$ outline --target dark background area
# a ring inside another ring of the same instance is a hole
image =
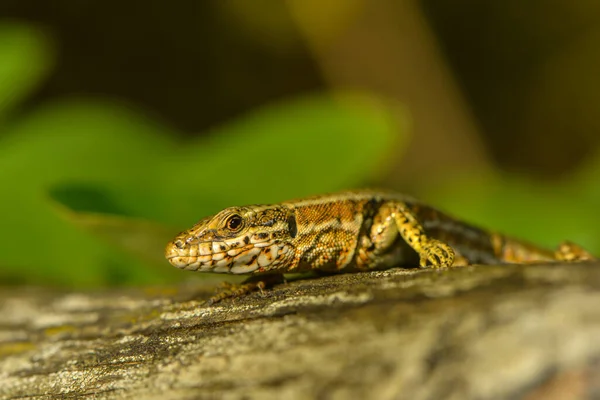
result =
[[[72,95],[107,96],[121,98],[148,111],[188,134],[200,134],[208,128],[267,102],[306,91],[327,88],[328,82],[322,76],[317,62],[285,4],[262,0],[246,6],[240,1],[206,2],[184,1],[169,3],[159,1],[135,2],[65,0],[54,2],[5,0],[0,5],[0,16],[31,22],[45,29],[57,46],[58,54],[55,69],[28,101],[26,108],[51,99]],[[502,168],[515,169],[546,177],[559,175],[578,165],[581,160],[592,156],[599,139],[597,125],[588,119],[596,110],[598,86],[594,74],[600,64],[600,57],[595,50],[600,23],[600,7],[590,0],[573,3],[539,0],[524,3],[516,0],[501,2],[461,0],[414,2],[422,11],[440,49],[480,127],[480,134],[493,161]],[[240,22],[239,13],[246,19],[261,14],[273,15]],[[402,14],[402,7],[396,5],[396,13]],[[401,25],[401,15],[392,18]]]
[[[287,50],[279,51],[255,43],[218,2],[183,1],[171,3],[161,1],[137,2],[97,1],[60,1],[51,3],[36,1],[9,1],[0,3],[0,15],[34,23],[47,31],[57,46],[57,63],[51,74],[29,101],[28,107],[56,98],[72,95],[106,96],[122,98],[147,110],[188,134],[195,134],[266,102],[292,94],[320,88],[324,85],[316,66],[298,33],[290,29],[293,42]]]

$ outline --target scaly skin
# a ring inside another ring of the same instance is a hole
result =
[[[459,221],[409,197],[390,193],[369,191],[355,191],[321,196],[269,205],[256,205],[226,208],[214,216],[204,218],[190,229],[181,233],[166,247],[165,256],[172,265],[184,269],[207,272],[257,275],[246,284],[231,288],[214,298],[212,302],[235,295],[240,295],[256,288],[263,289],[269,281],[278,280],[283,273],[317,270],[329,273],[364,271],[397,267],[447,267],[479,263],[485,264],[507,262],[513,263],[558,260],[573,261],[592,259],[591,255],[576,245],[564,242],[555,253],[524,242],[486,231]]]

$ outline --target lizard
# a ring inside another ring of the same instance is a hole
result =
[[[174,267],[193,271],[252,275],[249,279],[240,285],[231,285],[210,299],[208,303],[214,303],[229,297],[241,296],[257,289],[261,291],[274,283],[283,281],[283,274],[316,271],[324,273],[339,273],[381,270],[396,267],[419,268],[446,268],[476,264],[523,263],[550,261],[578,261],[595,259],[592,255],[576,244],[564,241],[554,252],[521,240],[480,228],[452,217],[410,196],[381,191],[359,190],[311,197],[269,205],[254,205],[226,208],[213,216],[205,217],[188,230],[182,232],[166,245],[165,256]]]

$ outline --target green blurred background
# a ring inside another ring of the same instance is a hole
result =
[[[553,247],[568,238],[600,254],[600,50],[600,3],[589,0],[562,2],[546,0],[489,2],[470,0],[374,1],[362,0],[244,0],[123,2],[114,0],[2,0],[0,10],[0,283],[85,287],[173,282],[200,276],[174,269],[161,257],[166,240],[203,217],[229,205],[274,202],[307,195],[359,187],[382,187],[412,194],[466,220]]]

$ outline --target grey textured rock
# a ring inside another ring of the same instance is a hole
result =
[[[446,270],[401,270],[333,276],[297,281],[275,287],[262,296],[258,293],[233,301],[226,301],[207,308],[200,300],[212,294],[214,283],[155,290],[119,290],[89,293],[72,293],[16,288],[3,290],[0,296],[0,398],[194,399],[199,398],[246,398],[279,399],[345,398],[409,399],[518,398],[536,399],[600,397],[600,263],[542,265],[479,266]]]

